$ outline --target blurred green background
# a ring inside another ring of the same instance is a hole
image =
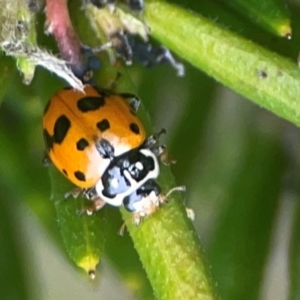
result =
[[[299,162],[300,134],[297,128],[263,110],[231,91],[221,86],[203,73],[186,64],[186,77],[180,78],[176,77],[175,71],[168,66],[159,66],[150,70],[137,66],[131,67],[127,72],[134,82],[137,92],[148,111],[155,131],[165,127],[167,134],[164,138],[172,157],[177,158],[177,164],[172,167],[177,183],[187,185],[186,204],[196,212],[195,225],[203,245],[216,289],[221,298],[226,300],[249,299],[298,299],[300,275],[300,219]],[[99,268],[100,278],[92,283],[85,274],[77,272],[66,255],[59,236],[58,226],[53,206],[50,200],[50,183],[47,169],[42,164],[44,149],[41,124],[43,109],[52,94],[65,85],[59,78],[40,68],[36,70],[35,78],[30,86],[23,85],[21,76],[15,69],[13,60],[2,56],[0,61],[3,77],[1,85],[0,136],[0,299],[129,299],[152,299],[151,292],[139,293],[125,270],[138,263],[138,258],[128,237],[118,237],[116,233],[122,222],[117,209],[105,207],[113,223],[109,230],[116,235],[107,246],[106,255]],[[209,1],[200,2],[185,1],[185,6],[206,14],[220,23],[241,34],[294,59],[300,46],[300,34],[296,23],[300,8],[295,2],[292,7],[295,22],[294,41],[290,44],[265,32],[229,9],[219,15],[209,11]],[[42,37],[44,44],[51,43],[51,37]],[[39,28],[43,28],[43,16],[38,23]],[[117,251],[122,247],[122,255]]]

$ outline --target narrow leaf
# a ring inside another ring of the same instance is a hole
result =
[[[296,64],[278,55],[242,38],[235,34],[222,28],[202,17],[191,12],[184,10],[177,6],[157,1],[147,1],[146,20],[151,28],[153,36],[176,53],[220,82],[265,108],[299,126],[300,122],[300,103],[297,99],[300,92],[300,72]]]
[[[288,184],[288,189],[291,195],[294,200],[294,210],[292,227],[289,251],[289,271],[290,279],[289,300],[295,300],[299,299],[300,295],[300,214],[299,191],[299,164],[294,162],[298,160],[292,155],[291,165]]]
[[[15,57],[18,68],[23,75],[24,83],[29,84],[34,76],[35,66],[33,62],[22,55],[31,48],[36,46],[36,35],[34,14],[30,12],[29,8],[27,5],[26,1],[17,0],[12,2],[5,0],[1,4],[1,12],[0,19],[1,23],[0,30],[0,46],[8,55],[10,54]]]
[[[97,213],[90,216],[81,212],[90,204],[79,196],[76,200],[71,196],[65,200],[65,194],[75,188],[71,183],[64,179],[60,173],[53,167],[49,169],[52,186],[52,193],[51,198],[54,203],[56,209],[58,222],[63,240],[67,251],[70,257],[76,264],[78,266],[82,268],[92,277],[94,277],[96,268],[101,258],[103,251],[105,239],[105,220],[103,215],[103,211]]]
[[[238,167],[233,174],[232,183],[227,192],[223,194],[225,208],[216,223],[217,228],[207,252],[212,266],[212,272],[219,285],[221,297],[228,300],[243,299],[258,299],[260,286],[263,278],[264,268],[267,258],[272,231],[272,227],[277,210],[282,176],[285,165],[285,160],[280,145],[271,139],[250,132],[248,136],[248,144]]]
[[[1,270],[0,275],[0,299],[6,299],[23,300],[30,299],[28,291],[28,283],[26,279],[27,273],[24,267],[25,267],[22,255],[24,254],[22,247],[22,242],[17,234],[20,230],[18,222],[16,222],[14,213],[15,205],[9,202],[13,200],[10,195],[6,191],[6,187],[0,184],[1,197],[0,200],[0,225],[1,229],[0,238],[0,266]]]
[[[156,298],[162,300],[185,299],[191,300],[215,299],[208,270],[204,262],[204,258],[200,244],[196,233],[189,219],[187,218],[185,208],[182,201],[177,194],[169,198],[169,203],[164,206],[148,218],[144,220],[140,226],[136,226],[133,222],[132,215],[122,209],[122,214],[128,229],[153,288]],[[172,176],[167,168],[162,168],[164,169],[160,177],[160,183],[164,189],[170,188],[174,182]]]
[[[292,34],[290,15],[286,4],[284,0],[266,0],[262,1],[258,0],[236,0],[226,1],[222,0],[227,4],[228,4],[248,18],[259,24],[275,34],[290,39]]]
[[[7,89],[7,88],[12,77],[11,78],[13,71],[13,65],[11,59],[10,59],[6,57],[1,53],[0,54],[0,106]]]

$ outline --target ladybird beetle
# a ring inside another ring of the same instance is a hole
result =
[[[164,153],[164,149],[160,147],[155,148],[156,152],[142,146],[138,149],[134,150],[115,159],[107,169],[103,175],[98,185],[95,187],[98,197],[107,203],[115,205],[119,205],[123,204],[126,209],[133,213],[133,218],[136,225],[138,225],[143,217],[148,216],[155,212],[158,208],[160,204],[165,203],[169,195],[175,191],[185,191],[185,186],[177,186],[172,189],[165,195],[161,193],[161,189],[159,185],[156,181],[160,171],[157,156]]]
[[[88,214],[98,210],[106,203],[116,206],[124,205],[127,210],[134,213],[134,221],[138,225],[142,217],[150,215],[158,208],[161,203],[165,202],[169,194],[176,190],[183,190],[183,187],[176,187],[172,189],[165,195],[161,194],[161,190],[156,180],[159,176],[160,170],[158,159],[159,155],[164,163],[168,163],[165,148],[157,145],[157,139],[164,131],[146,138],[144,126],[136,115],[139,103],[138,99],[130,94],[116,94],[87,85],[82,93],[73,89],[64,89],[55,94],[49,102],[44,112],[43,123],[44,137],[47,154],[52,163],[72,182],[76,185],[86,198],[93,201],[93,206],[85,210]]]
[[[133,213],[134,222],[138,225],[143,217],[150,215],[157,210],[160,204],[165,203],[169,195],[175,191],[184,191],[186,187],[182,186],[173,187],[166,195],[161,193],[161,189],[156,180],[159,176],[160,170],[157,157],[160,157],[162,162],[165,164],[173,163],[173,161],[168,160],[166,150],[164,147],[156,145],[158,136],[162,133],[148,137],[140,147],[131,150],[113,159],[103,174],[97,185],[85,191],[85,196],[94,201],[94,206],[87,209],[87,213],[90,214],[94,211],[99,209],[106,203],[116,206],[124,205],[127,210]]]
[[[114,94],[107,91],[101,91],[89,85],[84,88],[84,93],[73,89],[64,89],[55,94],[49,102],[45,110],[43,120],[43,132],[47,154],[53,164],[72,182],[77,186],[81,188],[89,188],[95,185],[99,180],[113,158],[140,146],[145,140],[146,135],[144,127],[139,119],[136,115],[136,111],[138,107],[139,101],[136,97],[130,94]]]

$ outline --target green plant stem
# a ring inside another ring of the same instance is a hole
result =
[[[197,299],[215,299],[210,280],[204,261],[204,257],[199,242],[197,235],[191,222],[187,217],[184,205],[178,194],[173,194],[169,198],[169,203],[162,207],[152,215],[144,220],[140,226],[136,226],[133,222],[132,215],[127,212],[123,209],[121,211],[129,232],[132,238],[139,255],[154,290],[156,298],[161,300],[186,299],[194,300]],[[169,168],[163,168],[160,183],[164,189],[175,185]]]
[[[146,21],[151,29],[152,35],[163,44],[196,67],[202,70],[222,83],[261,106],[299,126],[300,122],[300,103],[298,99],[300,91],[300,72],[296,64],[241,37],[229,31],[222,28],[203,17],[170,4],[154,0],[148,0],[145,15]]]

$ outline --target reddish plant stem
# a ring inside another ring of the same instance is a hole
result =
[[[76,76],[81,77],[83,74],[85,67],[84,60],[82,54],[80,41],[73,27],[68,10],[67,0],[46,0],[46,19],[47,28],[48,32],[53,35],[57,43],[61,56],[68,64]]]

